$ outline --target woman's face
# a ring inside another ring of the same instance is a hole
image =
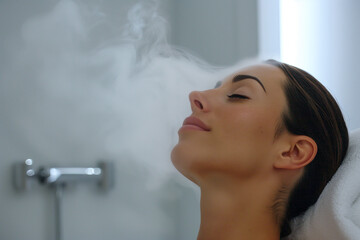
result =
[[[200,119],[211,130],[205,131],[195,127],[184,126],[178,130],[179,141],[172,151],[171,156],[174,166],[184,175],[196,183],[203,177],[213,174],[224,174],[239,177],[247,177],[257,174],[263,174],[272,167],[272,161],[276,156],[276,142],[274,138],[276,127],[281,120],[281,115],[286,105],[286,99],[282,86],[285,81],[285,76],[280,69],[271,65],[261,64],[245,68],[218,83],[216,88],[203,91],[192,91],[189,96],[192,112],[191,116]]]

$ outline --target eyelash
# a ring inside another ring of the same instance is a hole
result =
[[[243,95],[237,94],[233,94],[231,95],[226,95],[231,99],[235,98],[242,99],[249,99],[249,97]]]

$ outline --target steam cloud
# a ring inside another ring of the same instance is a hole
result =
[[[150,169],[154,176],[162,176],[172,170],[169,158],[171,148],[177,142],[177,131],[182,121],[190,112],[187,96],[191,90],[215,85],[210,72],[199,66],[200,61],[195,60],[167,44],[166,37],[166,21],[156,13],[157,4],[153,2],[144,2],[136,5],[129,11],[127,24],[117,28],[121,30],[116,37],[112,31],[103,31],[108,28],[105,14],[96,9],[89,9],[72,1],[66,0],[59,2],[51,12],[32,18],[23,25],[21,33],[23,42],[12,51],[10,67],[3,70],[1,93],[1,106],[6,110],[5,118],[7,127],[16,135],[16,141],[37,156],[48,161],[63,165],[76,163],[91,162],[99,158],[115,159],[119,161],[130,159]],[[101,39],[95,37],[99,31],[102,35]]]
[[[217,80],[221,79],[226,71],[216,71],[201,61],[167,44],[167,22],[157,14],[157,2],[145,1],[132,7],[128,13],[126,24],[115,24],[104,12],[89,1],[80,1],[62,0],[50,11],[29,18],[22,26],[18,39],[3,37],[8,47],[2,58],[0,81],[1,138],[2,156],[7,159],[17,160],[31,157],[39,164],[54,166],[89,166],[99,159],[113,159],[117,165],[117,188],[118,194],[111,200],[117,207],[111,212],[98,211],[97,216],[103,219],[117,219],[97,226],[105,231],[118,231],[127,239],[173,239],[174,225],[164,211],[164,199],[155,193],[176,172],[170,161],[170,152],[178,139],[177,132],[184,118],[191,114],[188,98],[189,91],[212,88]],[[80,223],[81,209],[77,208],[80,214],[73,215],[71,220]],[[172,192],[166,192],[176,199],[176,192],[173,187]],[[87,201],[91,209],[92,199]],[[125,194],[130,197],[119,198]],[[76,229],[83,229],[79,224]],[[153,191],[156,195],[148,195]]]

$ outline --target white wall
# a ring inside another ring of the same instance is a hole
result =
[[[302,68],[312,74],[326,86],[335,97],[343,111],[349,129],[352,130],[360,127],[360,111],[357,103],[359,102],[357,98],[360,87],[360,82],[359,80],[360,72],[358,56],[360,55],[360,17],[359,13],[360,9],[360,2],[353,0],[345,0],[341,1],[335,0],[304,0],[300,1],[294,0],[281,0],[281,54],[282,60],[289,63]]]
[[[259,58],[264,60],[267,59],[280,59],[280,9],[279,0],[258,0],[258,31],[259,39],[258,37],[259,47]]]

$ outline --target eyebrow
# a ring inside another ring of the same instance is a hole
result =
[[[256,81],[260,84],[266,94],[266,90],[262,82],[256,77],[249,75],[237,75],[233,78],[232,83],[233,83],[246,79],[252,79]]]
[[[232,83],[235,83],[242,80],[248,79],[252,79],[256,81],[260,84],[266,94],[266,90],[263,84],[257,77],[249,75],[244,75],[240,74],[238,75],[237,75],[233,78]],[[216,88],[220,86],[222,82],[220,81],[219,80],[216,84],[215,88]]]

